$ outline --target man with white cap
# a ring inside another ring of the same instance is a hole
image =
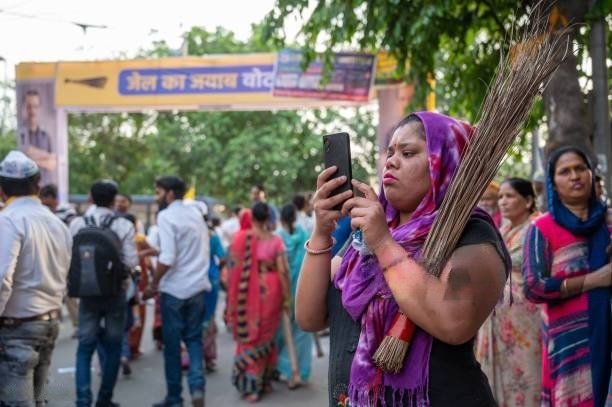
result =
[[[66,278],[70,262],[72,239],[67,226],[44,206],[38,198],[40,173],[36,164],[21,152],[11,151],[0,164],[0,196],[6,205],[0,214],[0,379],[0,405],[32,405],[41,406],[46,404],[47,375],[59,326],[58,319],[66,286]]]

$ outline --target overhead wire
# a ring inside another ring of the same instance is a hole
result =
[[[53,22],[60,23],[66,23],[74,25],[80,28],[84,31],[90,28],[101,29],[105,29],[110,28],[106,25],[100,24],[92,24],[71,20],[62,19],[55,17],[49,17],[42,15],[30,14],[13,11],[2,8],[0,10],[0,14],[2,14],[19,18],[35,19],[36,20]]]

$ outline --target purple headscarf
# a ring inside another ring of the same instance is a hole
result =
[[[361,322],[361,333],[351,368],[348,394],[351,405],[360,406],[385,405],[385,390],[391,391],[392,400],[408,400],[413,406],[428,406],[428,393],[429,361],[433,339],[429,334],[417,327],[414,334],[402,370],[397,374],[390,374],[382,371],[374,363],[373,356],[392,323],[398,307],[384,278],[376,258],[372,256],[363,257],[351,246],[344,256],[339,270],[334,279],[335,285],[342,293],[342,304],[354,320]],[[457,171],[461,159],[474,129],[468,124],[440,114],[429,112],[412,113],[419,118],[425,129],[428,154],[431,188],[412,215],[410,221],[393,229],[391,233],[393,239],[402,245],[409,255],[418,260],[423,245],[449,186]],[[389,204],[381,187],[379,199],[385,211],[388,225],[397,220],[399,212]]]

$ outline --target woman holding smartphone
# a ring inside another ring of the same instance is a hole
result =
[[[328,168],[319,175],[314,202],[316,225],[309,241],[296,294],[296,320],[303,330],[316,331],[330,326],[330,355],[329,378],[330,405],[373,406],[494,406],[495,402],[486,379],[473,355],[473,338],[499,299],[509,270],[509,257],[490,217],[481,210],[474,210],[461,239],[439,278],[432,277],[422,266],[420,252],[473,131],[468,124],[436,113],[420,112],[409,115],[396,126],[388,148],[380,197],[365,183],[353,180],[352,184],[364,197],[353,197],[351,190],[334,196],[330,193],[347,180],[343,177],[331,179],[336,167]],[[417,325],[399,373],[385,372],[374,363],[373,356],[399,311]],[[352,228],[360,230],[370,253],[361,254],[351,246],[342,255],[331,258],[332,237],[335,221],[343,215],[350,215]],[[343,202],[341,211],[332,209]]]

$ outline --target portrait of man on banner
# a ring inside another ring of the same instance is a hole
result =
[[[55,115],[53,103],[53,82],[44,83],[21,84],[18,88],[18,148],[37,163],[41,171],[41,186],[51,183],[57,183],[57,163],[55,137]]]

